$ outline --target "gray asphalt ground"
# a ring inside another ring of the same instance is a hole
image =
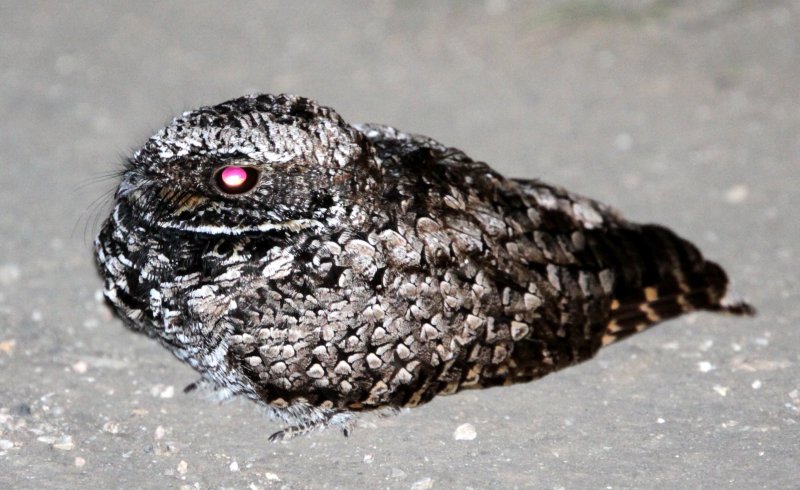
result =
[[[800,249],[800,2],[796,1],[491,1],[263,2],[0,2],[0,488],[434,488],[800,488]],[[301,93],[335,107],[350,121],[375,121],[426,134],[463,149],[511,176],[541,178],[608,202],[633,219],[668,224],[725,266],[740,292],[761,309],[755,320],[699,314],[676,320],[602,351],[595,360],[530,384],[440,398],[426,406],[388,418],[369,418],[348,440],[335,431],[273,445],[266,437],[280,427],[248,403],[215,404],[180,391],[196,375],[151,340],[127,332],[102,304],[89,246],[107,205],[100,198],[114,183],[95,178],[117,168],[123,156],[178,111],[256,91]],[[457,441],[453,435],[462,423],[474,426],[476,438]]]

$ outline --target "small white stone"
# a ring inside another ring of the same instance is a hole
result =
[[[0,266],[0,284],[8,285],[18,280],[21,275],[21,271],[17,264],[11,263],[7,263]]]
[[[150,394],[155,397],[163,398],[165,399],[174,397],[174,386],[158,384],[153,386],[150,390]]]
[[[237,472],[240,470],[238,462],[234,460],[230,465],[229,468],[231,472]]]
[[[374,460],[373,455],[369,454],[365,454],[363,458],[364,463],[371,464],[373,461]]]
[[[477,433],[475,428],[472,424],[466,423],[457,427],[453,434],[454,440],[473,440],[477,437]]]
[[[8,450],[14,447],[14,443],[12,441],[5,439],[0,439],[0,450]]]
[[[281,481],[281,480],[277,474],[271,472],[268,472],[264,473],[264,476],[267,481]]]
[[[178,464],[176,468],[179,474],[184,475],[188,472],[188,464],[185,460],[181,460]]]
[[[154,440],[161,440],[166,435],[166,431],[164,427],[159,425],[160,426],[157,426],[154,432]]]
[[[746,200],[749,194],[749,190],[747,186],[743,184],[739,184],[731,187],[725,192],[724,197],[725,201],[732,204],[737,204],[742,202]]]
[[[75,446],[71,436],[67,435],[61,437],[61,438],[52,445],[56,449],[67,451],[72,450]]]
[[[664,419],[660,417],[658,418],[657,418],[656,422],[659,424],[663,424],[665,423],[665,419]]]
[[[392,468],[390,475],[390,478],[395,479],[401,480],[406,478],[407,477],[407,473],[402,470],[398,468]]]
[[[11,340],[6,340],[0,341],[0,352],[10,355],[12,354],[16,345],[16,341],[13,339],[9,339]]]
[[[433,486],[434,480],[430,477],[426,477],[412,484],[411,490],[428,490],[434,487]]]
[[[706,373],[716,369],[716,365],[715,367],[711,362],[705,361],[702,361],[698,362],[698,368],[702,373]]]
[[[713,390],[721,396],[725,397],[728,393],[729,389],[730,388],[719,385],[714,385]]]
[[[78,361],[73,364],[72,365],[71,367],[73,371],[79,374],[83,374],[87,372],[88,370],[88,364],[84,361]]]
[[[74,466],[78,468],[81,468],[85,466],[86,462],[86,461],[84,458],[80,457],[76,457],[74,460]]]
[[[761,381],[757,379],[758,380],[753,381],[751,385],[752,389],[757,390],[761,388],[762,387],[762,383]]]

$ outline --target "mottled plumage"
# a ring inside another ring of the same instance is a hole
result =
[[[108,300],[129,327],[152,337],[200,373],[202,383],[223,398],[239,395],[257,401],[291,426],[272,437],[283,438],[333,424],[348,431],[355,412],[423,404],[438,394],[531,380],[592,357],[600,347],[666,319],[694,309],[752,313],[747,303],[726,302],[727,278],[719,266],[703,259],[695,247],[661,226],[632,224],[604,205],[539,181],[506,179],[484,164],[426,137],[407,134],[382,125],[348,125],[332,110],[302,97],[261,95],[244,97],[183,114],[153,136],[130,159],[117,192],[115,208],[96,239],[96,253]]]

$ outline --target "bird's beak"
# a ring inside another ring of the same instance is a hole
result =
[[[125,172],[119,185],[116,192],[115,197],[118,200],[124,198],[133,192],[138,189],[139,183],[139,175],[132,171]]]

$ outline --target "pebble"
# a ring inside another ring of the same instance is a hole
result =
[[[277,474],[271,472],[267,472],[263,475],[267,481],[281,481]]]
[[[71,436],[66,435],[57,440],[53,445],[54,448],[67,451],[73,449],[75,445]]]
[[[20,268],[16,264],[12,263],[8,263],[6,264],[0,265],[0,284],[8,285],[16,281],[20,277],[21,273]]]
[[[160,426],[157,426],[154,432],[154,439],[157,440],[161,440],[166,434],[166,429],[162,426],[158,425]]]
[[[86,461],[84,458],[80,457],[76,457],[74,460],[74,466],[81,468],[86,465]]]
[[[757,379],[758,380],[754,380],[751,385],[752,389],[757,390],[761,388],[762,387],[762,383],[761,381]]]
[[[411,490],[428,490],[434,487],[433,486],[434,480],[430,477],[426,477],[412,484]]]
[[[739,184],[731,187],[725,192],[724,197],[725,201],[732,204],[737,204],[742,202],[746,200],[749,194],[749,190],[747,186],[743,184]]]
[[[680,345],[679,342],[675,341],[671,341],[662,345],[662,348],[666,350],[676,350],[680,349]]]
[[[457,427],[454,432],[453,436],[455,440],[473,440],[477,437],[477,433],[475,428],[472,424],[466,423]]]
[[[111,421],[109,421],[104,424],[102,428],[104,432],[106,432],[112,434],[117,434],[121,432],[121,427],[119,423]]]
[[[176,468],[179,474],[184,475],[188,472],[188,464],[185,460],[181,460],[178,464]]]
[[[713,390],[721,396],[725,397],[728,393],[729,389],[730,388],[719,385],[714,385]]]
[[[174,386],[158,384],[153,386],[150,390],[150,394],[155,397],[164,398],[162,399],[173,398],[175,391]]]
[[[785,369],[793,364],[787,360],[776,360],[750,359],[748,360],[734,360],[733,365],[733,370],[736,371],[754,372],[763,371],[769,371]]]
[[[0,439],[0,450],[8,450],[13,448],[15,444],[11,441],[6,439]]]
[[[83,374],[87,372],[88,370],[88,364],[84,361],[78,361],[73,364],[72,365],[71,367],[73,371],[79,374]]]
[[[16,342],[13,338],[8,340],[0,341],[0,351],[4,352],[6,354],[10,355],[12,354],[16,344]]]
[[[234,460],[229,466],[229,470],[232,472],[236,472],[240,471],[240,468],[238,462]]]
[[[716,365],[715,367],[711,362],[705,361],[702,361],[698,362],[698,368],[701,372],[706,373],[716,369]]]
[[[391,468],[390,478],[395,479],[401,480],[406,478],[407,477],[407,473],[402,470],[398,468]]]

